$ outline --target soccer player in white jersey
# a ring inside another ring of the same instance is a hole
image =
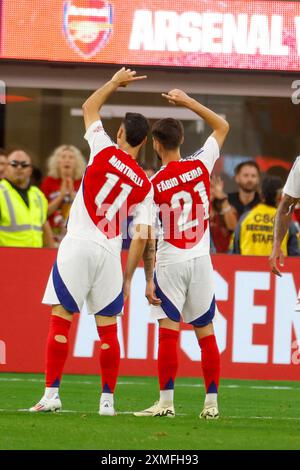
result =
[[[281,276],[280,270],[278,267],[278,260],[281,267],[284,265],[284,256],[281,247],[282,242],[290,225],[293,211],[300,198],[300,156],[298,156],[291,170],[283,190],[283,196],[276,213],[274,225],[274,231],[273,248],[272,253],[269,259],[271,269],[274,274]],[[300,311],[300,291],[299,289],[297,303],[295,309],[296,311]]]
[[[59,390],[63,369],[68,353],[69,332],[74,312],[79,312],[86,301],[88,313],[94,315],[100,340],[100,361],[102,380],[102,391],[99,414],[115,415],[113,395],[117,380],[120,358],[120,350],[117,335],[117,315],[121,314],[124,300],[122,287],[123,279],[120,255],[122,243],[121,226],[130,214],[134,217],[135,233],[130,247],[126,269],[126,281],[128,285],[144,251],[149,227],[152,222],[153,190],[149,180],[136,161],[139,151],[146,141],[149,126],[145,117],[139,114],[127,113],[117,135],[117,146],[105,133],[99,115],[99,111],[110,95],[120,87],[145,77],[137,77],[136,72],[122,68],[102,87],[89,97],[83,106],[84,119],[86,130],[85,138],[89,144],[91,152],[90,159],[79,191],[71,208],[67,234],[60,246],[55,264],[50,275],[43,302],[52,306],[52,313],[46,351],[46,388],[43,398],[30,410],[34,412],[61,410]]]
[[[183,128],[180,122],[172,118],[162,119],[154,124],[152,131],[154,149],[162,161],[162,167],[151,179],[154,191],[154,201],[158,208],[161,227],[161,233],[159,237],[154,278],[153,274],[155,250],[154,240],[147,242],[144,258],[147,286],[146,295],[151,305],[151,314],[159,323],[158,371],[160,390],[160,400],[153,406],[134,415],[139,416],[159,416],[174,417],[175,413],[173,401],[175,380],[178,362],[177,357],[177,346],[179,334],[180,316],[187,323],[193,325],[202,353],[202,367],[206,390],[205,405],[200,417],[214,419],[219,417],[217,397],[220,372],[220,357],[214,333],[212,321],[215,314],[215,304],[213,270],[209,253],[210,246],[209,233],[209,204],[210,176],[229,129],[228,123],[221,117],[196,101],[180,90],[172,90],[164,97],[174,104],[183,106],[199,115],[214,130],[201,149],[189,158],[181,159],[180,146],[183,141]]]

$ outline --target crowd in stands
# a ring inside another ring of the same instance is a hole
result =
[[[86,160],[79,149],[71,145],[62,145],[53,151],[47,162],[47,174],[44,178],[40,169],[33,166],[30,156],[22,150],[17,150],[9,154],[0,148],[0,246],[49,247],[58,247],[66,232],[66,226],[70,208],[78,190],[86,167]],[[216,253],[232,253],[246,255],[270,255],[273,237],[273,226],[276,209],[279,203],[284,182],[277,176],[262,176],[258,164],[251,159],[236,165],[235,173],[236,192],[226,193],[221,176],[212,176],[211,183],[210,224],[211,238],[211,252]],[[296,207],[293,221],[283,244],[283,251],[288,255],[297,257],[300,253],[300,207]],[[128,225],[124,230],[124,249],[129,248],[130,240]],[[143,168],[150,179],[157,170],[144,164]]]

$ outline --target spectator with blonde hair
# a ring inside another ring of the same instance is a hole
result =
[[[57,247],[66,233],[66,225],[71,205],[81,184],[81,179],[85,170],[86,162],[80,150],[74,146],[70,145],[62,145],[54,150],[53,154],[48,158],[48,175],[43,181],[41,185],[41,189],[47,197],[49,203],[48,210],[48,214],[49,220]]]

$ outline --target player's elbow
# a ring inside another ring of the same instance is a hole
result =
[[[223,145],[229,131],[229,123],[225,120],[222,119],[223,122],[215,129],[214,130],[213,135],[217,141],[220,149],[221,149]]]
[[[216,131],[220,145],[222,145],[228,134],[230,129],[229,123],[224,119],[222,123]]]
[[[88,98],[82,105],[83,114],[86,116],[93,112],[97,110],[97,109],[94,102]]]
[[[230,126],[227,120],[223,119],[222,125],[220,129],[220,130],[225,136],[229,133],[230,127]]]
[[[89,104],[87,99],[82,105],[82,110],[84,115],[86,115],[89,109]]]

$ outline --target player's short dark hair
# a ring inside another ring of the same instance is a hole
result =
[[[256,162],[252,160],[250,160],[242,162],[235,167],[234,171],[235,175],[238,175],[241,171],[243,167],[247,166],[251,166],[255,168],[257,170],[258,174],[260,174],[260,170],[259,166]]]
[[[261,193],[264,201],[267,205],[275,207],[277,201],[278,191],[283,187],[283,183],[280,177],[274,176],[268,176],[263,180],[262,184]]]
[[[8,155],[8,153],[5,149],[1,148],[0,149],[0,155],[3,156],[7,157]]]
[[[141,144],[146,137],[150,128],[148,120],[142,115],[138,113],[126,113],[125,117],[122,122],[124,126],[126,134],[126,140],[131,147],[135,147]]]
[[[166,118],[155,122],[152,128],[152,136],[167,150],[175,150],[181,145],[184,134],[183,124],[178,120],[171,118]]]

